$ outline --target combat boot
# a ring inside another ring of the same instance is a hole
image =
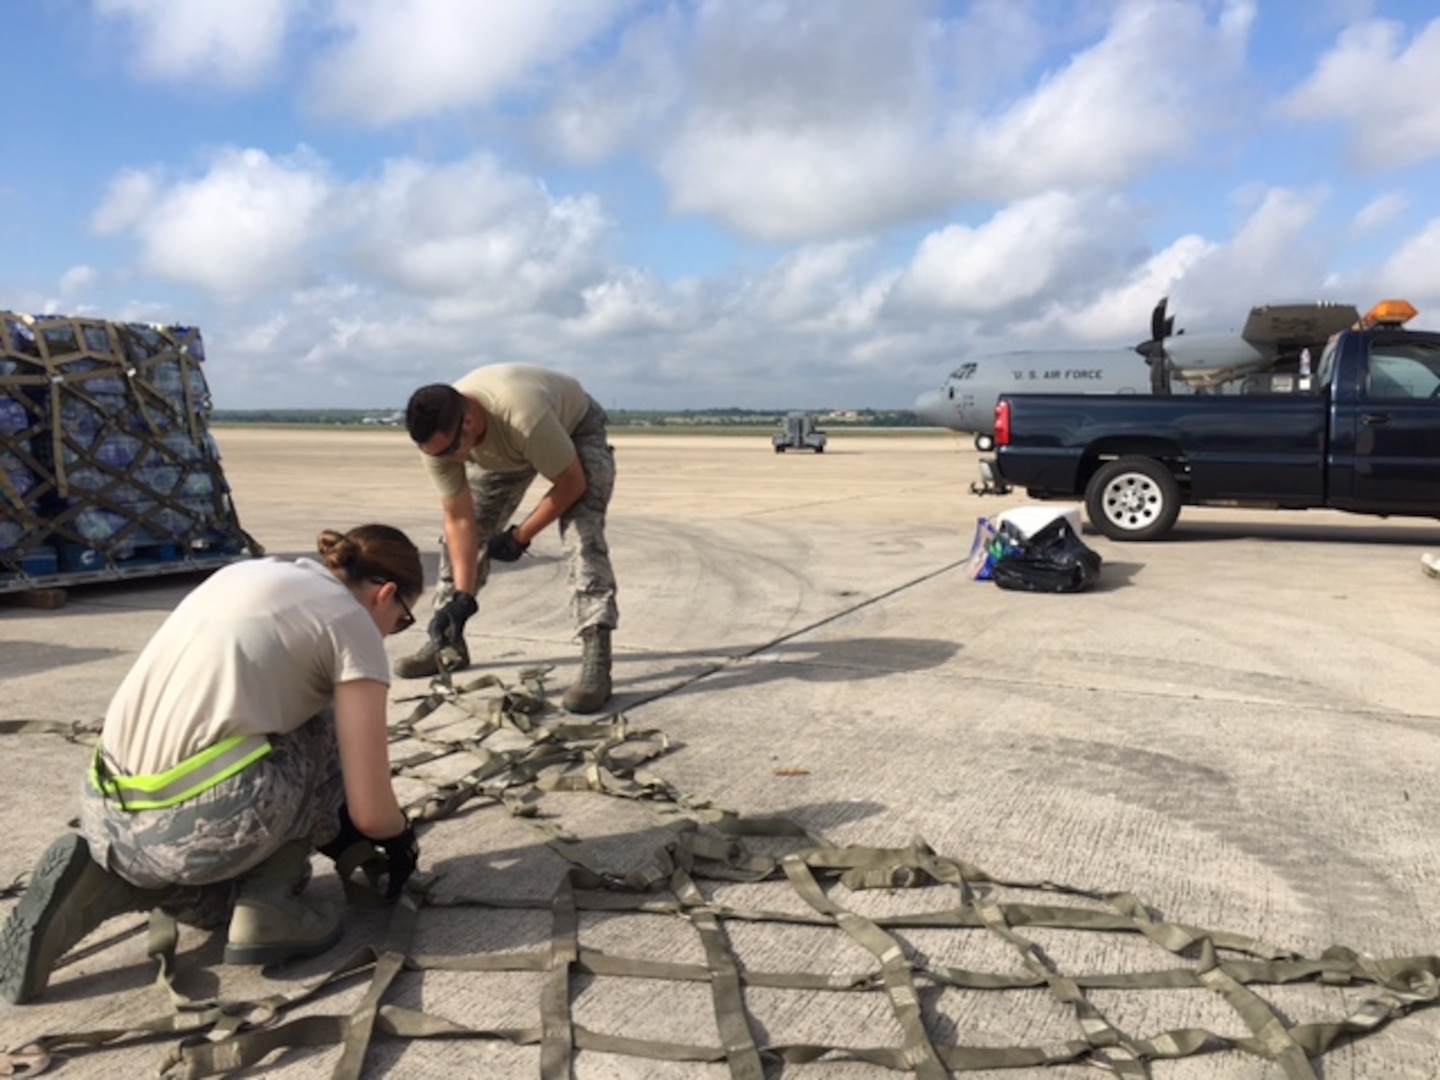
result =
[[[51,845],[39,860],[21,900],[11,913],[0,935],[0,997],[13,1004],[25,1004],[43,992],[54,967],[61,957],[95,928],[116,915],[151,910],[169,896],[169,890],[143,890],[100,866],[92,857],[85,839],[71,832]]]
[[[446,671],[458,671],[467,668],[470,663],[468,648],[462,638],[456,646],[441,646],[428,639],[418,651],[395,662],[394,672],[397,677],[406,678],[434,677],[439,673],[442,663]]]
[[[310,844],[303,839],[288,842],[243,878],[237,891],[234,911],[230,920],[224,959],[227,964],[248,965],[280,964],[292,959],[316,955],[329,949],[342,937],[342,924],[333,912],[309,905],[301,895],[310,878]]]
[[[612,665],[611,628],[606,626],[591,626],[581,631],[583,646],[582,666],[579,678],[565,693],[562,700],[563,707],[570,713],[585,714],[597,712],[609,701],[612,692],[611,671]]]

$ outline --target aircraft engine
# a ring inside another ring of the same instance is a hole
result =
[[[1151,390],[1153,394],[1166,395],[1171,393],[1172,362],[1164,346],[1164,340],[1174,334],[1174,317],[1166,314],[1168,297],[1162,297],[1152,312],[1150,339],[1135,346],[1135,351],[1145,359],[1151,370]]]

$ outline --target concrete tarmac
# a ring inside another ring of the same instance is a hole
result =
[[[683,795],[748,816],[787,817],[836,844],[902,847],[916,841],[1000,879],[1133,894],[1163,921],[1251,938],[1311,959],[1337,944],[1378,959],[1440,954],[1440,706],[1434,693],[1440,584],[1421,575],[1419,554],[1440,544],[1434,522],[1313,513],[1186,509],[1171,539],[1143,546],[1084,536],[1105,561],[1099,588],[1081,595],[1029,595],[969,580],[963,568],[977,517],[1026,502],[970,496],[976,454],[956,436],[835,433],[824,455],[771,453],[767,437],[614,434],[619,474],[609,533],[620,590],[613,711],[669,737],[670,751],[645,765]],[[274,556],[310,554],[319,529],[381,520],[407,530],[434,564],[439,507],[402,432],[216,429],[242,524]],[[149,635],[197,579],[172,577],[74,588],[63,610],[34,610],[0,598],[0,718],[95,722]],[[591,860],[622,873],[645,865],[670,835],[644,803],[557,791],[533,822],[481,801],[422,832],[422,865],[437,876],[437,895],[545,900],[569,868],[535,825],[563,826]],[[513,684],[528,666],[554,666],[546,684],[557,700],[579,667],[558,535],[550,530],[518,565],[497,567],[467,632],[475,670]],[[0,1008],[0,1050],[49,1033],[124,1027],[171,1011],[146,955],[142,916],[115,919],[64,962],[37,1005]],[[0,886],[24,873],[73,816],[89,746],[50,735],[0,735]],[[574,1021],[589,1031],[712,1046],[722,1043],[707,984],[624,975],[574,975],[567,994]],[[1072,1008],[1044,989],[974,990],[922,985],[919,1011],[933,1043],[985,1047],[1055,1045],[1085,1036]],[[759,1045],[900,1046],[904,1032],[886,995],[749,986],[743,992],[750,1034]],[[544,972],[429,971],[400,973],[384,1000],[485,1030],[539,1025]],[[181,931],[178,984],[191,997],[247,998],[296,990],[358,947],[383,944],[388,913],[357,911],[334,955],[264,973],[222,965],[220,935]],[[723,930],[742,971],[852,974],[879,969],[873,956],[835,928],[732,918]],[[1197,1027],[1231,1039],[1250,1034],[1239,1013],[1215,989],[1089,989],[1090,1004],[1126,1039]],[[543,952],[551,947],[551,916],[543,908],[422,908],[414,951],[457,955]],[[538,1076],[542,1050],[495,1040],[375,1040],[364,1076]],[[1383,1078],[1440,1076],[1440,1010],[1420,1008],[1313,1061],[1314,1076]],[[1024,927],[1032,955],[1071,975],[1192,967],[1137,935]],[[690,922],[672,915],[583,912],[580,945],[610,954],[704,964],[707,953]],[[1024,955],[991,929],[894,929],[906,956],[924,963],[1021,975]],[[1287,1027],[1344,1019],[1377,991],[1307,982],[1251,988]],[[570,1067],[575,1078],[724,1077],[725,1063],[669,1062],[580,1048]],[[153,1074],[177,1039],[74,1054],[50,1069],[74,1078]],[[1156,1078],[1282,1078],[1281,1064],[1217,1045],[1214,1052],[1149,1066]],[[834,902],[873,916],[953,905],[948,887],[854,891],[831,885]],[[707,884],[713,898],[745,908],[806,910],[785,880]],[[805,1065],[766,1059],[765,1076],[860,1077],[895,1075],[882,1065],[833,1056]],[[275,1056],[249,1075],[331,1076],[341,1051],[318,1048]],[[291,1015],[350,1013],[366,993],[363,979],[297,1008]],[[1086,905],[1073,895],[980,887],[979,894],[1025,902]],[[1094,1065],[1072,1064],[979,1075],[1093,1077]],[[396,680],[392,722],[408,715],[425,682]],[[319,857],[312,892],[340,902],[337,878]],[[387,641],[395,657],[420,644],[420,628]]]

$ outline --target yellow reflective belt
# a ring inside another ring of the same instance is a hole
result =
[[[151,810],[173,806],[217,785],[270,753],[272,746],[268,737],[261,735],[247,735],[230,738],[194,755],[163,773],[137,776],[113,775],[101,761],[101,747],[97,744],[91,770],[91,783],[102,793],[115,796],[126,810]]]

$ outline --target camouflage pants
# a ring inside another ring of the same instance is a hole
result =
[[[126,811],[117,799],[95,790],[87,775],[82,784],[80,828],[96,861],[139,887],[156,888],[174,885],[207,886],[231,881],[247,873],[289,841],[306,838],[314,845],[325,844],[338,834],[338,810],[344,798],[332,711],[327,709],[292,733],[271,736],[272,752],[224,781],[177,805],[155,810]]]
[[[587,482],[586,493],[560,518],[559,527],[567,564],[577,631],[593,626],[618,627],[617,589],[605,534],[605,518],[615,482],[614,454],[606,439],[606,413],[593,399],[589,411],[571,435]],[[467,464],[467,476],[474,501],[480,544],[476,581],[477,594],[488,579],[491,561],[485,550],[485,541],[508,528],[537,473],[534,469],[511,472],[486,471]],[[434,596],[437,608],[453,594],[453,572],[447,544],[441,536],[439,579]]]

